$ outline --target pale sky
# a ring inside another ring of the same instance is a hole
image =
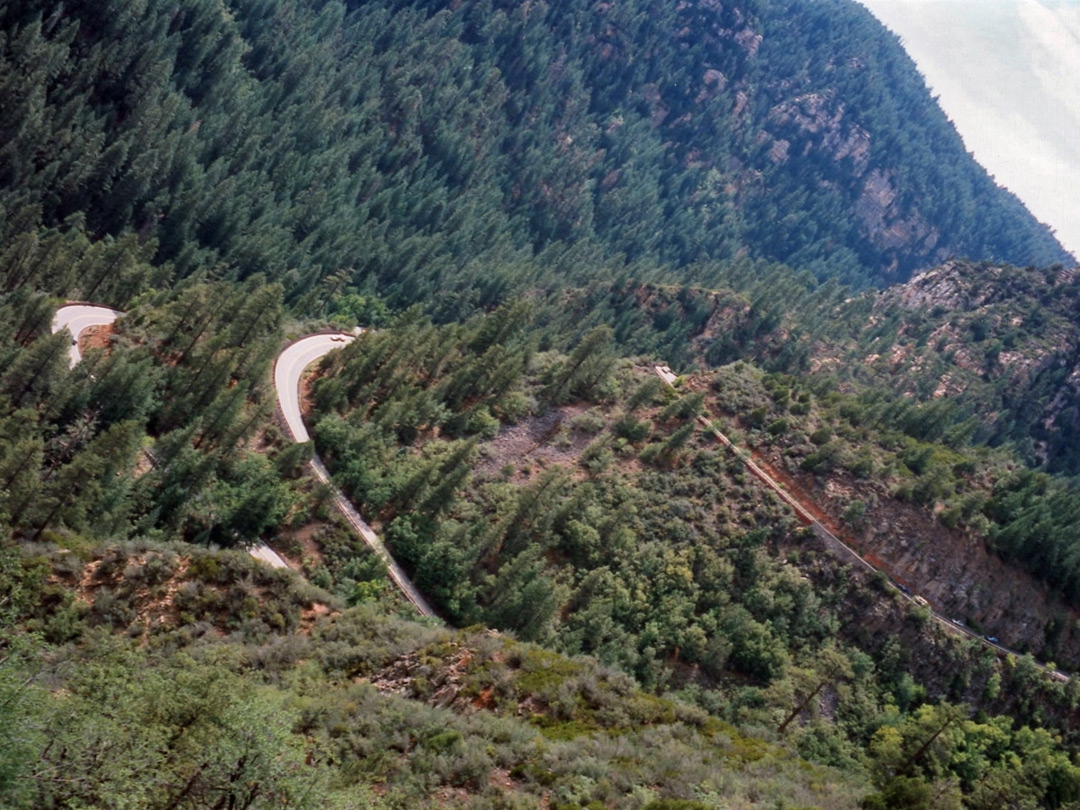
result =
[[[860,0],[875,16],[898,35],[976,159],[1003,185],[1015,193],[1039,220],[1050,225],[1065,248],[1080,256],[1080,0]]]

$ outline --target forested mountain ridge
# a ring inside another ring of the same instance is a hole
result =
[[[68,341],[26,340],[0,395],[23,406],[0,422],[2,475],[17,483],[0,504],[14,538],[0,553],[0,648],[0,712],[0,795],[14,807],[61,807],[123,795],[136,807],[202,807],[206,797],[245,796],[252,807],[322,807],[538,808],[547,806],[699,810],[808,802],[807,807],[998,807],[1002,798],[1057,808],[1080,796],[1080,772],[1070,752],[1079,685],[1046,678],[1027,656],[999,661],[986,647],[951,637],[879,579],[852,572],[821,548],[693,423],[706,395],[668,393],[649,370],[614,357],[603,329],[590,331],[570,352],[536,351],[528,304],[440,327],[414,310],[327,360],[314,387],[317,438],[342,482],[454,623],[487,622],[584,658],[574,658],[478,630],[451,632],[397,619],[382,565],[325,512],[326,491],[300,476],[304,445],[285,446],[259,407],[259,361],[234,345],[267,312],[260,343],[276,342],[275,288],[215,284],[147,297],[71,375],[40,361]],[[787,413],[794,436],[837,405],[800,384],[761,376],[744,364],[716,372],[714,394]],[[288,549],[320,590],[236,553],[193,548],[181,542],[239,544],[264,533]],[[155,440],[156,470],[137,463],[130,451],[141,425]],[[94,467],[122,418],[130,455]],[[924,754],[924,741],[942,726],[950,732]],[[200,310],[239,311],[223,321]]]
[[[1044,265],[1070,260],[1049,234],[972,162],[894,39],[855,3],[776,0],[465,2],[318,0],[10,0],[0,6],[0,805],[31,810],[75,807],[528,810],[993,809],[1080,807],[1080,680],[1045,672],[1080,668],[1080,503],[1067,481],[1028,468],[1002,441],[1071,463],[1067,406],[1040,438],[1041,405],[1074,346],[1075,275],[954,261],[886,292],[850,291],[899,279],[955,253]],[[696,420],[706,413],[808,490],[852,541],[913,546],[962,540],[1026,588],[996,600],[964,581],[926,588],[933,603],[1020,651],[1014,655],[963,636],[895,589],[899,569],[853,570],[798,524]],[[371,327],[311,370],[301,390],[315,442],[292,443],[274,418],[271,362],[284,343],[311,331]],[[390,585],[384,564],[330,507],[336,492],[306,473],[313,448],[453,630],[414,616]],[[125,310],[68,365],[71,335],[50,330],[57,304],[75,297]],[[298,571],[269,570],[238,550],[270,541]],[[921,384],[927,369],[965,383],[947,407]],[[691,372],[677,392],[661,386],[651,364],[664,361]],[[885,368],[865,359],[898,351],[911,363]]]
[[[575,281],[630,263],[638,277],[667,266],[674,277],[695,282],[689,263],[747,253],[860,285],[896,279],[953,254],[1039,265],[1069,260],[1052,236],[972,161],[895,39],[854,3],[783,2],[667,3],[437,4],[388,0],[368,3],[198,0],[173,7],[116,1],[55,5],[19,0],[0,11],[4,68],[0,195],[4,244],[39,227],[84,228],[92,238],[137,233],[155,264],[169,264],[177,278],[220,264],[217,274],[240,279],[259,271],[285,284],[287,300],[314,312],[321,296],[351,284],[398,304],[439,299],[444,319],[495,302],[512,289],[550,280]]]
[[[862,332],[849,341],[824,341],[811,355],[810,364],[830,367],[866,382],[888,380],[896,387],[922,401],[939,400],[942,411],[952,410],[952,420],[975,419],[974,438],[996,444],[1012,440],[1029,460],[1055,471],[1077,472],[1080,462],[1075,433],[1080,423],[1080,336],[1074,319],[1080,299],[1080,278],[1076,270],[1054,266],[1040,271],[952,261],[874,296],[870,318]],[[852,310],[865,308],[865,302],[852,303]]]
[[[1080,280],[1074,267],[1022,268],[954,260],[919,274],[906,283],[852,297],[839,289],[806,287],[773,272],[773,283],[791,292],[777,297],[785,303],[768,300],[757,279],[745,288],[737,318],[727,312],[728,329],[707,322],[694,342],[708,363],[736,355],[755,358],[775,370],[833,376],[838,385],[855,392],[887,387],[914,411],[923,405],[926,435],[940,435],[959,429],[971,441],[996,445],[1011,443],[1026,461],[1054,472],[1075,473],[1080,467],[1075,431],[1080,421],[1080,334],[1074,319],[1080,297]],[[746,283],[737,273],[730,278],[738,288]]]
[[[1080,416],[1077,350],[1080,335],[1074,318],[1080,291],[1076,269],[1056,265],[1039,269],[954,260],[920,273],[906,283],[857,294],[832,282],[821,283],[781,265],[737,261],[699,271],[709,276],[712,287],[637,282],[631,279],[596,282],[570,291],[558,290],[541,299],[541,319],[552,334],[581,333],[598,324],[610,326],[623,351],[662,359],[678,371],[712,368],[740,359],[751,360],[770,371],[816,377],[850,393],[871,393],[894,398],[896,407],[919,413],[927,436],[959,431],[970,442],[1012,446],[1027,463],[1057,473],[1074,474],[1080,467],[1075,431]]]

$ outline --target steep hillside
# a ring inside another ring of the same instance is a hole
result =
[[[872,400],[806,384],[811,379],[767,374],[739,362],[710,374],[689,376],[686,383],[708,391],[710,411],[750,448],[760,463],[812,508],[816,517],[889,574],[928,599],[940,613],[960,620],[1016,649],[1031,650],[1045,660],[1080,661],[1076,571],[1070,559],[1076,547],[1071,510],[1059,507],[1070,495],[1067,487],[1044,476],[1033,482],[1014,456],[1004,451],[964,445],[954,433],[937,442],[918,437],[917,422],[896,421]],[[1040,516],[1036,530],[1030,516],[1051,508],[1060,513],[1056,521]]]
[[[963,430],[969,439],[994,445],[1012,442],[1025,459],[1054,471],[1073,473],[1080,469],[1080,449],[1075,438],[1080,419],[1080,334],[1075,315],[1080,297],[1080,276],[1075,268],[1027,269],[951,261],[886,290],[803,310],[792,307],[777,322],[781,328],[759,337],[749,354],[779,360],[778,367],[826,373],[854,391],[884,386],[925,407],[920,417],[927,435],[943,435],[950,430]],[[782,358],[798,357],[796,364]]]
[[[658,0],[541,2],[401,0],[13,0],[0,4],[0,806],[31,810],[124,806],[139,810],[334,809],[606,810],[1075,808],[1080,800],[1080,681],[1063,673],[1080,671],[1080,497],[1060,473],[1079,469],[1078,275],[1053,236],[973,163],[893,37],[850,0]],[[881,567],[851,566],[851,551],[798,521],[701,423],[718,418],[820,517]],[[335,350],[308,368],[292,360],[313,441],[296,444],[277,421],[274,364],[283,343],[333,329],[315,340]],[[438,612],[417,621],[389,578],[387,560],[334,512],[346,494]],[[65,298],[103,303],[127,313],[77,342],[53,321]],[[896,589],[902,581],[1016,651],[990,646]],[[298,570],[271,570],[240,552],[269,542]],[[671,389],[653,371],[663,361],[689,373]]]
[[[791,746],[741,731],[688,702],[644,693],[628,676],[586,659],[572,660],[491,632],[442,630],[380,614],[369,606],[330,612],[320,593],[288,573],[263,570],[242,555],[176,546],[166,549],[114,547],[89,553],[0,554],[0,584],[17,598],[4,604],[0,677],[0,800],[6,808],[105,806],[195,810],[208,807],[281,808],[539,808],[562,807],[706,808],[718,801],[749,808],[762,794],[811,806],[854,810],[870,788],[863,773],[807,762]],[[54,643],[12,638],[10,627],[39,628]],[[270,590],[276,601],[260,604],[254,593]],[[195,603],[202,605],[197,622],[183,615]],[[1048,739],[1040,747],[1059,757]]]
[[[1071,669],[1080,658],[1071,621],[1078,573],[1070,563],[1040,576],[1065,591],[1065,600],[1049,594],[1045,583],[1002,560],[1075,553],[1069,531],[1027,536],[1012,548],[1001,539],[1016,531],[1020,509],[1044,506],[1063,492],[1060,484],[1028,492],[1017,460],[1002,451],[916,438],[891,421],[887,407],[798,378],[764,374],[741,362],[687,379],[685,397],[665,397],[652,370],[613,360],[605,348],[604,327],[591,329],[565,360],[550,352],[530,356],[521,306],[464,326],[438,329],[423,321],[362,338],[328,364],[314,388],[316,442],[336,477],[366,514],[379,520],[395,553],[414,573],[418,584],[455,624],[483,622],[575,652],[588,652],[635,673],[646,683],[719,678],[729,670],[766,683],[784,668],[783,660],[748,642],[751,635],[790,645],[793,656],[832,637],[851,594],[794,582],[789,567],[767,565],[763,552],[795,558],[807,552],[809,539],[784,505],[763,497],[758,483],[706,433],[696,433],[694,418],[703,409],[740,429],[793,489],[808,491],[808,504],[823,522],[875,554],[886,570],[932,596],[937,606]]]
[[[5,591],[0,668],[0,800],[13,809],[118,804],[143,808],[204,807],[390,808],[713,810],[717,808],[991,808],[1003,800],[1055,808],[1080,794],[1080,770],[1070,761],[1069,746],[1045,729],[1017,726],[1007,716],[969,715],[963,704],[927,702],[921,676],[946,655],[955,674],[950,690],[978,694],[987,707],[1004,694],[1018,694],[1047,721],[1076,703],[1075,689],[1042,680],[1026,660],[1004,667],[938,633],[926,632],[913,648],[887,641],[880,667],[856,651],[827,649],[766,690],[736,680],[721,690],[696,688],[663,697],[641,689],[628,675],[589,658],[569,658],[482,628],[454,631],[387,616],[370,603],[348,608],[287,572],[270,572],[241,554],[141,544],[76,549],[34,548],[0,551],[0,583]],[[883,637],[899,618],[906,638],[919,638],[918,617],[898,617],[896,600],[864,590],[858,608]],[[198,621],[184,616],[198,604]]]
[[[69,371],[67,335],[49,335],[50,302],[24,293],[1,298],[5,373],[0,379],[0,470],[3,498],[0,706],[18,735],[1,747],[4,803],[34,810],[131,794],[134,807],[156,807],[159,795],[196,809],[205,796],[248,796],[250,806],[505,807],[585,806],[663,808],[665,799],[701,802],[699,808],[802,801],[818,807],[893,806],[900,793],[990,809],[1003,795],[1050,808],[1080,793],[1080,774],[1072,763],[1077,684],[1048,676],[1029,656],[1004,655],[954,634],[898,594],[885,578],[853,570],[803,529],[693,419],[702,408],[741,421],[800,471],[862,486],[932,532],[938,523],[971,533],[1001,526],[1000,549],[1062,552],[1024,512],[1055,511],[1062,491],[983,450],[914,440],[887,421],[892,400],[865,403],[796,378],[766,377],[745,364],[727,365],[675,396],[641,363],[616,355],[613,331],[539,297],[444,326],[413,309],[326,358],[308,382],[312,432],[336,478],[452,625],[488,625],[518,635],[518,643],[477,630],[450,633],[387,618],[398,611],[381,563],[331,521],[327,490],[301,475],[310,447],[287,444],[273,424],[264,382],[272,349],[304,326],[282,316],[278,288],[255,278],[242,285],[215,281],[147,295]],[[1000,610],[973,592],[963,615],[1074,672],[1077,639],[1071,624],[1041,622],[1038,610],[1061,611],[1052,598]],[[628,311],[662,337],[665,300],[717,328],[747,323],[741,295],[637,287]],[[319,591],[232,553],[193,549],[180,541],[241,546],[264,537],[292,552]],[[131,770],[107,768],[95,753],[103,739]],[[919,751],[938,728],[950,730],[928,756]],[[608,297],[594,296],[595,319],[609,318]],[[890,507],[867,502],[864,514],[875,521]],[[1080,572],[1057,566],[1074,589]],[[591,294],[562,294],[563,305]]]
[[[0,205],[6,213],[0,245],[41,227],[83,230],[93,238],[137,234],[144,255],[181,278],[220,263],[219,275],[243,278],[258,271],[284,283],[288,300],[313,313],[350,285],[398,304],[423,301],[447,320],[539,280],[578,281],[608,267],[694,280],[692,262],[749,254],[861,285],[894,280],[952,255],[1045,265],[1068,259],[1054,238],[972,161],[896,41],[858,4],[773,1],[525,4],[380,0],[366,3],[192,0],[174,7],[116,1],[55,4],[18,0],[0,10],[4,83],[0,90]],[[52,293],[92,295],[81,278]]]

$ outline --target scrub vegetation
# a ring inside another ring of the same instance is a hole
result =
[[[1076,526],[1076,278],[1055,238],[971,160],[898,44],[858,4],[775,0],[588,3],[285,0],[69,1],[0,3],[0,806],[14,810],[336,808],[675,810],[1080,807],[1079,683],[1052,670],[1080,671],[1080,543]],[[947,629],[882,571],[872,575],[836,556],[703,427],[704,418],[784,475],[844,538],[860,544],[881,517],[903,513],[939,546],[961,537],[1057,611],[994,631],[1022,654],[1005,654]],[[292,444],[277,423],[271,366],[284,344],[311,331],[368,328],[310,370],[300,393],[314,441]],[[307,474],[314,451],[441,616],[418,620],[378,559],[333,508],[334,490]],[[64,300],[108,304],[125,316],[81,335],[82,361],[70,368],[71,334],[50,329]],[[295,570],[273,570],[244,552],[262,541],[286,555]],[[664,362],[682,375],[671,389],[653,371]]]

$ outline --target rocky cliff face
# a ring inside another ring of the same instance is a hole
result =
[[[1080,303],[1080,269],[1057,266],[1043,270],[952,261],[915,276],[910,282],[852,301],[835,317],[855,321],[855,331],[845,340],[819,340],[811,351],[811,367],[856,380],[873,380],[920,400],[950,399],[980,422],[980,437],[992,441],[1016,441],[1029,459],[1055,470],[1075,470],[1080,459],[1074,432],[1080,427],[1080,332],[1074,316]],[[869,303],[869,318],[854,314]]]
[[[985,263],[975,264],[964,261],[951,261],[916,275],[907,283],[882,291],[875,299],[875,310],[882,311],[895,304],[909,310],[930,309],[942,306],[955,313],[973,312],[982,307],[1006,303],[1020,304],[1023,297],[1040,296],[1049,304],[1062,294],[1066,294],[1080,283],[1080,268],[1067,268],[1058,266],[1042,270],[1032,268],[1022,269]]]
[[[868,267],[874,283],[900,281],[955,254],[1042,263],[1066,257],[1043,226],[1017,228],[1014,216],[1031,219],[1020,204],[975,165],[899,44],[861,7],[833,4],[825,8],[789,0],[732,0],[681,0],[673,9],[652,8],[658,29],[670,32],[680,56],[663,72],[649,72],[660,61],[652,46],[637,45],[644,58],[628,62],[628,25],[623,7],[603,1],[592,7],[601,23],[590,43],[608,71],[650,75],[626,99],[640,110],[673,162],[718,175],[695,191],[686,210],[708,202],[714,214],[727,205],[739,213],[726,225],[745,230],[747,253],[865,284]],[[625,193],[635,174],[621,171],[598,178],[602,193]],[[631,119],[620,109],[618,122]]]
[[[848,111],[843,101],[839,101],[834,86],[822,92],[808,92],[785,98],[770,108],[765,127],[770,145],[769,158],[775,164],[786,164],[792,157],[791,130],[796,131],[804,142],[800,150],[803,157],[815,156],[830,163],[838,176],[825,187],[834,187],[846,184],[857,195],[853,207],[854,217],[863,238],[888,257],[887,274],[896,275],[902,258],[913,253],[930,262],[943,260],[949,253],[948,247],[939,247],[942,237],[940,230],[929,223],[917,203],[902,201],[892,167],[870,167],[875,152],[870,134]],[[861,69],[862,63],[855,59],[849,67]],[[795,88],[785,85],[781,86],[785,92],[795,92]]]

